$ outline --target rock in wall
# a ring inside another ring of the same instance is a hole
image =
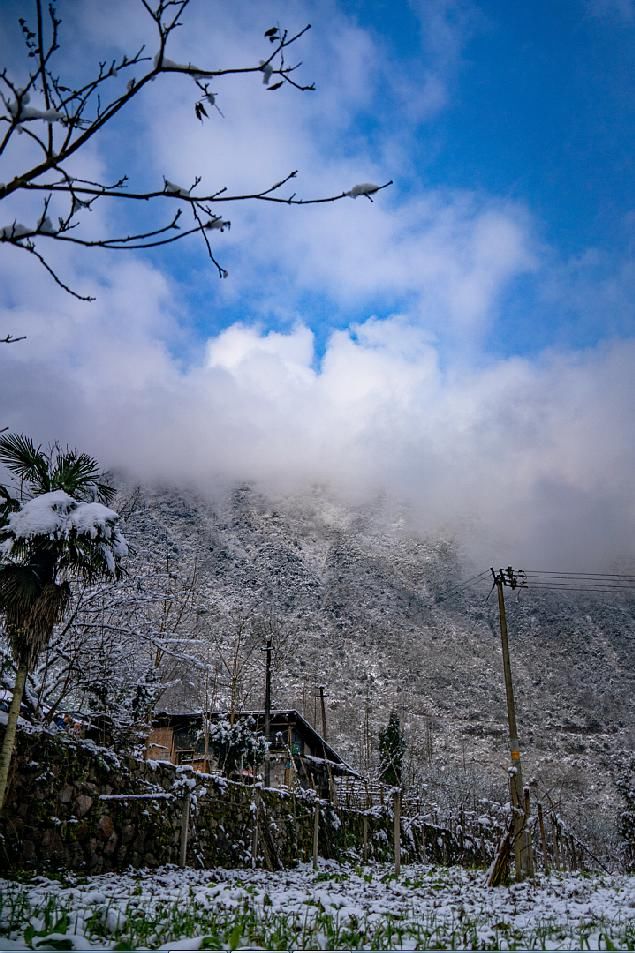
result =
[[[284,792],[230,782],[221,777],[193,772],[190,768],[118,755],[89,741],[39,729],[19,730],[12,768],[8,800],[0,820],[0,869],[4,874],[27,870],[49,871],[63,869],[96,873],[181,862],[184,810],[188,806],[186,864],[201,867],[267,866],[275,870],[312,858],[315,798],[312,791]],[[423,859],[447,864],[458,861],[486,865],[492,856],[493,838],[483,833],[471,836],[437,825],[406,819],[402,828],[402,860]],[[336,858],[362,854],[364,838],[364,814],[358,810],[336,809],[325,801],[317,802],[320,856]],[[392,859],[393,825],[391,810],[384,808],[367,816],[367,858],[386,861]]]

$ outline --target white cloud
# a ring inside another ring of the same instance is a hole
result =
[[[220,333],[218,337],[208,342],[207,355],[207,362],[210,367],[221,367],[231,370],[235,370],[255,356],[272,355],[286,368],[302,371],[309,369],[313,358],[313,335],[307,327],[298,326],[292,333],[286,334],[270,331],[263,334],[259,333],[257,328],[240,325],[233,325]]]
[[[516,277],[536,268],[536,254],[527,215],[520,208],[471,195],[432,193],[417,196],[411,195],[396,204],[388,195],[373,205],[357,203],[302,211],[302,216],[291,216],[280,231],[275,250],[284,262],[285,271],[292,274],[300,288],[324,291],[344,306],[362,302],[368,307],[383,296],[395,301],[415,299],[424,324],[434,330],[451,327],[457,333],[477,336],[496,319],[499,297]],[[251,245],[252,259],[261,274],[266,274],[267,245]],[[271,280],[277,281],[278,268]]]
[[[536,239],[536,225],[523,205],[476,193],[431,189],[383,164],[386,155],[407,157],[408,126],[378,153],[355,124],[359,111],[371,110],[377,123],[408,93],[381,43],[331,5],[323,7],[330,29],[307,39],[306,75],[322,87],[316,100],[290,91],[268,94],[257,77],[218,82],[219,101],[226,115],[201,125],[194,119],[192,83],[155,84],[129,124],[117,125],[102,147],[91,153],[90,176],[119,175],[130,167],[149,183],[167,177],[188,184],[200,173],[211,188],[262,189],[296,167],[304,174],[292,186],[304,194],[328,194],[392,176],[398,181],[373,204],[360,200],[301,209],[241,204],[222,210],[235,226],[216,240],[219,258],[230,266],[231,278],[222,284],[201,265],[197,314],[188,313],[178,282],[179,260],[191,268],[189,245],[168,275],[133,256],[75,254],[70,248],[52,248],[50,261],[76,289],[98,295],[96,305],[82,305],[65,295],[15,249],[2,249],[0,332],[27,333],[28,343],[0,350],[0,425],[32,433],[37,440],[60,439],[91,451],[106,465],[125,466],[141,477],[196,483],[209,491],[225,480],[255,479],[278,488],[320,481],[368,496],[382,489],[410,502],[413,519],[426,529],[477,522],[480,541],[503,540],[511,558],[524,552],[583,555],[586,566],[632,549],[633,511],[630,483],[635,454],[629,427],[635,344],[625,340],[579,354],[556,353],[531,360],[493,360],[480,352],[479,341],[495,325],[505,294],[519,277],[534,272],[554,309],[568,301],[579,315],[598,288],[607,307],[623,310],[632,286],[632,268],[597,270],[597,259],[555,264]],[[173,55],[210,56],[218,63],[258,61],[262,54],[263,10],[250,4],[230,5],[216,22],[205,3],[195,7],[192,28],[178,36]],[[470,26],[457,15],[468,7],[445,0],[419,9],[436,11],[428,22],[434,62],[425,77],[418,117],[404,112],[406,124],[446,103]],[[114,227],[121,215],[103,207],[89,215],[90,228]],[[79,33],[100,16],[97,5],[87,3],[74,27]],[[289,319],[281,331],[266,324],[274,309]],[[291,9],[298,27],[308,19],[308,5]],[[340,316],[344,310],[379,317],[347,322]],[[320,313],[304,310],[305,296],[319,297]],[[142,21],[133,20],[127,40],[140,40]],[[218,333],[192,332],[209,316]],[[229,323],[222,308],[230,305],[242,320]],[[123,3],[109,15],[115,23],[128,7]]]
[[[141,478],[194,483],[210,492],[227,481],[252,479],[272,488],[300,489],[316,481],[366,497],[383,489],[411,506],[412,518],[423,529],[477,526],[481,553],[493,539],[513,555],[541,552],[543,564],[552,553],[573,558],[583,551],[587,566],[631,550],[635,516],[630,485],[635,450],[628,436],[635,343],[624,341],[579,354],[550,354],[534,361],[518,359],[484,361],[480,369],[442,362],[434,340],[411,318],[372,319],[332,332],[321,357],[316,356],[312,331],[300,323],[286,333],[266,331],[244,321],[211,337],[198,361],[188,367],[169,354],[168,342],[177,340],[175,290],[146,265],[131,263],[105,282],[88,321],[80,304],[64,307],[50,295],[55,327],[43,305],[21,313],[21,328],[29,333],[29,345],[0,349],[2,425],[32,433],[37,440],[60,439],[94,452],[104,464],[125,467]]]

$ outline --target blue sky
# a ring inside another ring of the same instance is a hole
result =
[[[439,525],[468,516],[493,538],[511,518],[537,543],[575,539],[575,548],[600,542],[607,554],[631,552],[634,515],[630,484],[635,458],[632,425],[635,348],[635,168],[635,1],[629,0],[506,3],[489,0],[346,0],[214,3],[192,0],[182,29],[170,40],[169,57],[206,66],[257,62],[267,51],[262,31],[277,22],[295,29],[313,23],[298,49],[304,81],[318,84],[315,93],[266,92],[259,75],[214,82],[221,110],[201,125],[193,114],[196,92],[190,80],[157,81],[76,160],[75,174],[106,181],[128,172],[132,188],[161,188],[164,176],[188,188],[198,174],[209,191],[226,185],[231,194],[265,188],[295,168],[300,174],[292,189],[304,197],[338,194],[359,182],[395,180],[372,204],[361,198],[307,208],[241,203],[218,207],[233,227],[215,241],[214,252],[231,274],[221,282],[195,238],[155,253],[73,253],[41,238],[49,260],[72,286],[97,296],[94,305],[80,304],[63,293],[31,259],[16,249],[0,245],[0,331],[28,335],[25,343],[0,348],[1,425],[83,445],[99,456],[146,477],[200,481],[256,479],[278,486],[319,479],[374,492],[388,487]],[[71,79],[87,75],[98,59],[157,45],[146,13],[131,0],[59,2],[63,33],[59,67]],[[151,208],[104,203],[81,219],[85,235],[113,234],[156,219]],[[23,67],[17,18],[29,4],[6,2],[0,55],[18,78]],[[30,161],[27,137],[16,137],[0,175],[2,181]],[[32,220],[39,212],[32,200],[7,204],[0,223]],[[491,500],[507,498],[509,515]]]
[[[442,103],[414,117],[404,105],[402,90],[385,85],[351,117],[346,134],[381,154],[392,140],[400,141],[408,156],[394,168],[386,161],[384,174],[395,177],[394,194],[381,199],[398,205],[426,190],[475,193],[522,207],[549,274],[538,268],[531,276],[520,274],[504,289],[505,303],[486,335],[486,348],[496,354],[535,353],[552,346],[587,347],[603,339],[632,333],[635,323],[632,264],[635,221],[635,18],[631,5],[587,2],[514,4],[410,3],[377,2],[347,3],[344,8],[353,23],[388,54],[393,79],[407,74],[424,86],[427,75],[438,74],[444,87]],[[335,308],[328,295],[314,289],[301,300],[323,345],[333,324],[344,327],[351,319],[362,320],[370,305],[366,299]],[[393,289],[373,289],[372,313],[386,314],[409,305],[408,297]],[[329,16],[321,22],[318,10],[314,30],[328,30]]]
[[[483,4],[483,15],[466,44],[451,103],[429,131],[441,144],[434,163],[425,167],[425,130],[421,138],[422,163],[432,182],[481,189],[525,201],[542,224],[544,237],[566,255],[580,253],[589,245],[599,245],[618,255],[632,242],[632,219],[635,173],[633,154],[635,121],[635,22],[612,16],[591,16],[581,3]]]
[[[595,280],[609,277],[619,263],[633,260],[635,220],[635,18],[632,5],[573,2],[483,3],[471,5],[446,4],[446,20],[455,28],[455,49],[448,66],[448,100],[444,108],[421,121],[411,139],[413,168],[397,182],[402,191],[424,187],[476,190],[524,204],[533,217],[536,233],[563,263],[596,252]],[[513,323],[502,318],[505,333],[514,337],[502,350],[532,351],[554,344],[586,346],[604,337],[634,331],[635,310],[627,307],[618,315],[594,314],[591,320],[574,313],[565,301],[551,308],[542,303],[532,281],[519,281],[507,303]],[[408,67],[420,71],[427,58],[435,62],[434,18],[427,15],[433,4],[386,2],[349,4],[358,22],[373,30]],[[381,137],[381,126],[365,118],[369,136]],[[401,119],[397,111],[392,125],[398,130]]]
[[[634,247],[635,175],[635,18],[630,6],[543,2],[502,4],[488,2],[465,10],[462,25],[464,44],[456,68],[447,107],[419,128],[416,144],[416,171],[412,178],[437,187],[475,189],[524,203],[533,215],[540,239],[565,261],[595,250],[600,254],[595,275],[608,275],[618,262],[632,259]],[[520,282],[509,304],[515,323],[507,328],[520,352],[555,343],[586,345],[611,333],[614,326],[599,313],[592,323],[573,319],[565,303],[552,310],[534,301],[533,282]],[[408,59],[417,60],[426,37],[425,4],[419,4],[422,16],[410,4],[402,4],[393,18],[389,4],[379,3],[359,6],[360,19],[370,8],[373,22],[397,51],[406,50]],[[635,312],[631,309],[617,318],[617,328],[633,332]]]

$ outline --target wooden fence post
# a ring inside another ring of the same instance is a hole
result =
[[[252,868],[256,868],[257,864],[258,850],[258,827],[259,821],[258,821],[260,805],[260,793],[257,788],[254,793],[254,801],[253,822],[252,837],[251,854],[252,858],[251,863]]]
[[[298,843],[298,829],[297,806],[296,788],[294,784],[292,796],[293,816],[294,842],[294,852],[297,857],[299,850]]]
[[[549,873],[550,868],[548,847],[542,806],[541,802],[537,802],[538,823],[539,827],[543,859],[543,865],[545,873]]]
[[[368,820],[369,800],[368,784],[365,781],[365,802],[363,818],[363,862],[364,864],[368,863],[368,834],[369,822]]]
[[[496,854],[488,871],[487,880],[487,885],[491,887],[497,886],[504,882],[508,875],[511,852],[511,845],[514,828],[514,817],[512,813],[509,822],[508,829],[501,839],[498,846]]]
[[[189,830],[191,795],[189,789],[183,797],[181,820],[180,845],[180,866],[185,868],[186,864]]]
[[[552,817],[552,830],[553,852],[554,867],[559,870],[561,866],[560,847],[559,842],[558,823],[554,814]]]
[[[317,870],[318,868],[319,831],[319,802],[316,797],[314,808],[313,839],[313,869]]]
[[[578,865],[578,860],[575,842],[573,835],[569,835],[569,843],[571,855],[571,869],[573,870],[577,869]]]
[[[526,785],[523,792],[524,796],[524,820],[523,829],[524,871],[528,876],[533,877],[535,872],[533,856],[531,831],[529,825],[529,821],[531,814],[530,789]]]
[[[394,826],[393,830],[394,848],[394,860],[395,876],[400,876],[401,858],[401,789],[396,789],[393,800]]]

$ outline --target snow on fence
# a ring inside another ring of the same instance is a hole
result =
[[[123,794],[105,794],[99,795],[99,800],[104,801],[119,801],[142,800],[172,800],[176,799],[176,795],[166,792],[164,793]]]
[[[232,781],[163,762],[139,761],[130,756],[121,757],[95,743],[42,732],[19,732],[16,766],[6,816],[0,820],[7,869],[56,867],[96,872],[177,862],[198,866],[266,866],[274,869],[319,856],[341,859],[351,853],[366,860],[387,860],[488,865],[509,819],[509,807],[491,805],[480,814],[467,810],[444,815],[417,798],[404,798],[397,824],[393,804],[394,789],[370,785],[343,782],[331,788],[332,799],[319,799],[313,791],[300,788],[277,790]],[[586,865],[600,866],[551,808],[531,817],[536,866],[572,869]]]
[[[451,857],[466,859],[476,844],[482,847],[487,834],[500,839],[505,835],[511,816],[511,806],[491,804],[479,812],[465,809],[443,812],[416,794],[400,795],[398,805],[402,835],[398,844],[395,833],[394,862],[398,869],[404,831],[412,842],[412,832],[418,826],[423,830],[436,828],[444,862],[449,863]],[[528,812],[527,824],[533,869],[540,868],[547,872],[553,869],[570,871],[592,867],[606,870],[605,866],[573,832],[553,807],[545,814],[541,803],[537,801],[535,813]],[[360,812],[365,815],[395,810],[395,790],[377,779],[372,780],[350,777],[335,778],[333,790],[333,803],[339,810]],[[367,855],[367,833],[364,832],[363,855]]]

